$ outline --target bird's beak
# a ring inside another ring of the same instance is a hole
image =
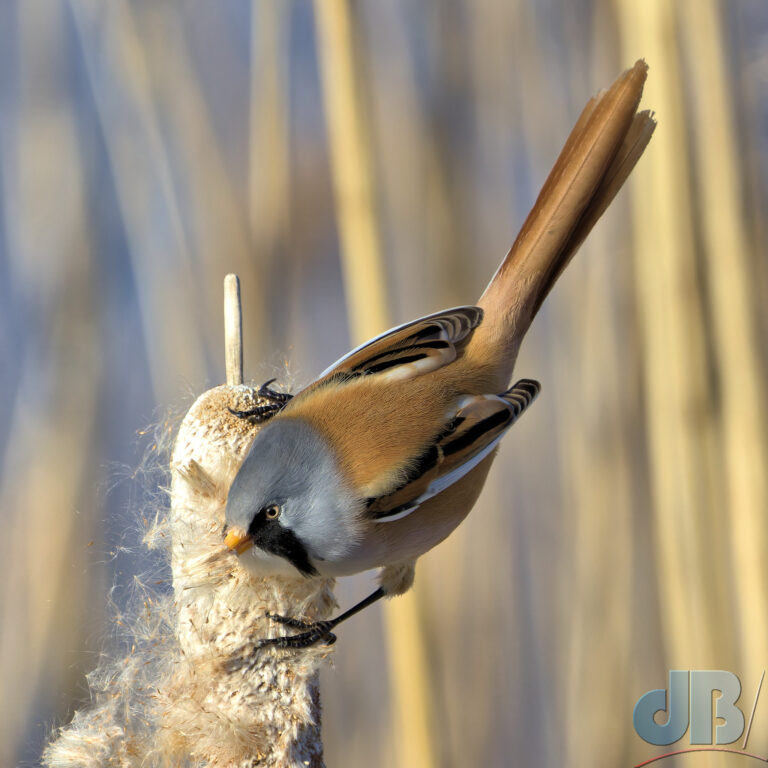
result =
[[[230,528],[224,540],[225,545],[231,550],[240,555],[252,547],[254,543],[251,535],[239,529]]]

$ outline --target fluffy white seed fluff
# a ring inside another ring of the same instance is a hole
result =
[[[327,579],[259,579],[248,574],[221,543],[227,490],[258,428],[231,414],[228,409],[242,410],[261,404],[257,391],[245,386],[223,386],[208,391],[195,402],[181,424],[171,459],[171,503],[168,515],[160,514],[147,539],[148,545],[168,549],[174,586],[172,596],[146,587],[130,613],[117,618],[131,635],[130,651],[124,657],[106,658],[88,678],[92,699],[90,707],[76,713],[71,723],[61,729],[44,753],[44,764],[52,768],[140,768],[175,766],[231,768],[277,766],[318,768],[323,765],[317,671],[322,660],[331,650],[325,646],[298,651],[270,649],[253,654],[254,641],[284,631],[265,617],[268,612],[314,619],[328,618],[335,605],[331,590],[333,582]]]

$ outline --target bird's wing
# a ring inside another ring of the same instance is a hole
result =
[[[391,380],[403,380],[435,370],[453,361],[456,357],[456,347],[466,340],[482,320],[483,313],[480,308],[473,306],[461,306],[433,314],[391,329],[348,353],[324,371],[309,388],[313,388],[332,381],[338,383],[361,376],[375,374],[384,376]]]
[[[368,501],[367,514],[378,522],[384,523],[401,519],[412,512],[421,504],[444,490],[464,476],[490,454],[506,431],[533,401],[540,391],[540,383],[530,379],[522,379],[501,395],[466,396],[459,402],[456,412],[445,428],[412,467],[405,482],[393,492]]]

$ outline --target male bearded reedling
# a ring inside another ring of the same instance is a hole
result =
[[[333,643],[332,627],[381,597],[401,594],[412,586],[415,560],[449,535],[469,513],[482,488],[501,438],[539,392],[539,383],[524,378],[508,389],[521,340],[552,285],[628,176],[649,141],[655,125],[650,113],[637,111],[648,67],[641,60],[586,105],[512,248],[477,303],[440,312],[393,329],[346,355],[295,397],[276,400],[276,415],[260,430],[230,489],[226,511],[226,545],[238,554],[243,565],[257,574],[276,572],[336,577],[380,566],[380,587],[369,597],[335,620],[310,624],[284,617],[272,617],[303,633],[261,641],[263,646],[304,647],[321,640]],[[263,408],[237,415],[258,418],[268,415]]]

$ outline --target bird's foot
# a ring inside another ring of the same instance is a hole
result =
[[[227,409],[234,415],[239,418],[247,420],[253,423],[258,423],[270,418],[282,409],[293,396],[287,393],[279,392],[272,389],[269,385],[276,380],[272,379],[263,384],[256,390],[256,394],[259,398],[268,402],[250,409],[243,410]]]
[[[330,631],[339,622],[331,621],[321,621],[313,622],[267,613],[266,617],[273,621],[295,629],[305,630],[295,635],[261,639],[243,646],[231,655],[224,664],[225,671],[232,673],[254,666],[257,662],[258,652],[265,648],[274,647],[284,649],[303,649],[308,648],[323,640],[328,647],[335,643],[338,637]]]
[[[274,390],[270,386],[270,384],[277,380],[273,378],[262,384],[259,388],[257,392],[258,395],[283,404],[287,403],[294,396],[288,393],[285,393]]]
[[[385,596],[384,588],[380,587],[370,595],[339,616],[331,620],[312,622],[308,622],[294,618],[267,613],[267,617],[272,620],[295,629],[305,630],[296,635],[265,639],[257,642],[256,649],[271,646],[282,648],[307,648],[321,641],[328,645],[335,643],[337,638],[331,631],[342,622],[359,612],[363,609]]]
[[[271,647],[301,649],[310,647],[321,641],[328,645],[335,643],[337,638],[331,631],[336,622],[332,621],[325,621],[309,622],[299,619],[272,614],[266,616],[271,620],[295,629],[302,629],[306,631],[293,635],[262,639],[257,642],[257,648]]]

